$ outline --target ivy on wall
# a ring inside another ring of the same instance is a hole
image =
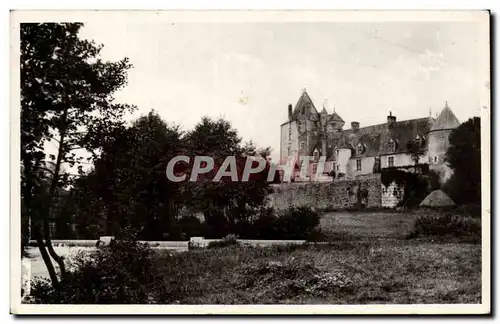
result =
[[[426,169],[422,164],[418,169],[416,165],[403,167],[397,167],[386,168],[381,170],[381,183],[387,188],[391,183],[395,183],[398,187],[403,188],[403,195],[401,198],[399,192],[392,194],[402,200],[401,201],[400,205],[408,206],[410,207],[418,205],[430,192],[433,189],[431,184],[430,177],[425,173],[428,173],[428,164]],[[411,169],[418,172],[410,172]]]
[[[390,168],[388,168],[381,171],[381,181],[384,186],[387,187],[393,182],[400,186],[405,185],[408,173],[408,172],[402,170]]]

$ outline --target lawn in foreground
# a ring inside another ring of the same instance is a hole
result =
[[[155,256],[164,281],[159,287],[163,300],[157,300],[158,303],[202,304],[250,304],[283,303],[325,304],[452,303],[481,303],[481,249],[479,244],[455,243],[436,243],[419,240],[381,240],[374,242],[348,242],[316,245],[261,248],[245,247],[230,247],[171,254],[158,252]]]

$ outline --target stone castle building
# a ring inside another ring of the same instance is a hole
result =
[[[429,117],[400,121],[390,112],[385,123],[361,127],[360,123],[356,121],[351,122],[350,128],[344,130],[345,122],[337,112],[328,113],[324,106],[319,113],[305,89],[294,107],[290,104],[288,108],[288,120],[281,125],[280,164],[285,164],[290,157],[313,156],[316,162],[323,155],[326,159],[323,174],[329,174],[338,178],[353,179],[363,175],[368,175],[387,167],[399,167],[415,165],[408,148],[408,143],[413,143],[414,147],[419,147],[422,152],[418,162],[429,165],[430,169],[437,171],[440,175],[442,181],[446,180],[451,174],[451,170],[444,161],[445,155],[449,145],[448,139],[450,132],[460,124],[457,118],[447,104],[436,119]],[[307,175],[316,172],[317,163],[312,162]]]

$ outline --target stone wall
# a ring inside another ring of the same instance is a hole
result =
[[[386,187],[382,184],[381,185],[381,203],[382,207],[392,208],[396,207],[403,198],[404,196],[404,188],[403,186],[399,186],[394,182],[393,182]]]
[[[354,180],[336,180],[332,182],[281,183],[283,184],[273,185],[274,192],[269,197],[269,205],[278,210],[282,210],[291,207],[308,206],[321,209],[329,209],[350,208],[356,206],[358,199],[357,193],[360,188],[368,191],[367,207],[381,207],[381,183],[379,174],[366,175],[368,176],[359,177]]]

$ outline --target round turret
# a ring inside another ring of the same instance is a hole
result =
[[[449,107],[447,103],[437,118],[433,123],[428,134],[428,154],[430,167],[441,175],[441,181],[446,181],[452,173],[451,169],[446,165],[445,161],[446,153],[449,147],[449,136],[453,130],[460,125],[460,123],[457,118]]]

